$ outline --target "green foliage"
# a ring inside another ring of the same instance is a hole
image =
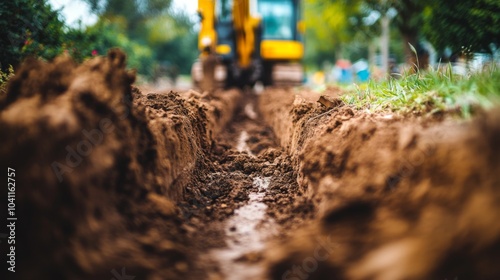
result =
[[[457,112],[463,117],[469,117],[474,108],[489,108],[499,101],[500,95],[500,69],[496,67],[486,71],[475,73],[469,76],[460,76],[453,74],[450,66],[442,70],[435,70],[413,74],[407,74],[399,79],[392,79],[381,82],[370,81],[364,88],[358,87],[342,97],[345,102],[359,109],[367,109],[373,112],[381,112],[386,111],[404,114],[431,114],[446,112]]]
[[[126,33],[119,21],[112,22],[108,20],[102,19],[93,26],[87,27],[84,32],[84,36],[78,40],[71,42],[78,42],[80,50],[82,50],[86,57],[90,56],[93,52],[94,55],[105,55],[109,49],[117,47],[123,49],[127,54],[127,60],[128,66],[135,69],[140,73],[147,76],[152,75],[152,69],[154,65],[154,55],[152,50],[147,46],[136,41],[131,40]]]
[[[170,14],[156,16],[149,20],[146,25],[149,31],[146,39],[149,46],[155,50],[155,59],[161,64],[166,64],[178,69],[180,73],[186,74],[190,73],[192,63],[198,57],[197,42],[197,35],[192,28],[194,24],[185,14],[179,13],[168,13]]]
[[[8,65],[17,65],[24,58],[28,56],[34,56],[41,57],[45,59],[52,59],[61,51],[57,48],[62,45],[64,33],[63,31],[64,23],[60,20],[58,12],[53,10],[46,0],[13,0],[0,2],[0,46],[2,46],[2,51],[0,54],[0,68],[5,71]]]
[[[8,65],[16,65],[29,55],[49,60],[62,53],[67,53],[79,62],[96,55],[104,55],[110,48],[117,47],[121,48],[127,53],[129,67],[137,69],[139,73],[147,77],[152,77],[155,68],[159,63],[173,65],[182,73],[189,73],[191,62],[195,60],[197,53],[196,35],[192,28],[193,24],[187,15],[172,12],[170,8],[171,0],[81,0],[90,4],[99,17],[98,21],[94,26],[72,28],[64,25],[58,11],[53,10],[46,0],[13,0],[0,2],[0,44],[2,48],[0,55],[0,69],[5,71]]]
[[[125,33],[134,40],[139,39],[144,39],[144,34],[151,30],[146,25],[147,21],[148,21],[162,15],[168,15],[172,0],[82,0],[88,3],[97,15],[101,18],[112,20],[117,16],[121,16],[126,18]]]
[[[482,51],[491,52],[491,44],[495,44],[498,49],[500,45],[500,1],[496,0],[464,0],[460,1],[446,0],[434,1],[425,11],[426,22],[424,31],[427,38],[433,44],[440,50],[450,47],[454,52],[458,52],[463,47],[467,48],[474,52]]]
[[[160,64],[175,68],[181,73],[186,74],[190,72],[191,65],[197,55],[196,35],[193,30],[194,24],[188,16],[182,13],[176,13],[170,10],[171,1],[159,0],[85,0],[99,16],[100,20],[95,26],[88,28],[87,32],[95,43],[92,47],[100,54],[105,52],[110,47],[121,47],[127,52],[129,59],[129,65],[137,69],[139,73],[151,78],[154,76],[154,70]]]
[[[334,0],[306,0],[306,18],[308,26],[307,46],[313,50],[306,50],[306,57],[308,61],[332,60],[334,55],[345,57],[350,57],[363,50],[369,44],[373,43],[373,39],[380,35],[379,25],[374,19],[389,12],[395,12],[391,25],[399,31],[398,35],[391,34],[391,53],[395,50],[404,54],[406,61],[411,64],[415,63],[413,53],[408,43],[416,47],[417,55],[422,65],[426,65],[425,52],[420,46],[419,42],[423,39],[430,41],[440,52],[449,46],[454,53],[465,52],[492,52],[500,49],[500,0],[463,0],[459,1],[449,0],[438,1],[424,0],[358,0],[354,1]],[[371,18],[370,23],[365,20]]]
[[[338,57],[347,57],[356,56],[356,54],[352,54],[350,50],[358,54],[363,53],[367,53],[367,45],[371,40],[376,32],[373,26],[368,26],[363,23],[363,18],[367,16],[368,11],[362,0],[350,1],[337,0],[333,1],[329,0],[305,0],[306,39],[306,48],[305,59],[307,64],[315,68],[320,68],[324,61],[331,61]]]
[[[157,48],[157,60],[161,62],[168,63],[175,67],[177,67],[180,73],[186,74],[190,73],[192,62],[194,62],[198,55],[198,51],[196,47],[198,38],[195,32],[191,31],[183,36],[179,36],[174,39],[163,44]]]
[[[3,96],[6,92],[6,86],[8,81],[14,74],[14,70],[12,66],[13,65],[9,65],[7,72],[2,72],[4,71],[0,70],[0,97],[4,97]]]
[[[310,36],[321,42],[315,46],[320,50],[330,50],[336,47],[341,43],[350,41],[352,36],[351,29],[355,29],[360,24],[350,21],[350,17],[361,17],[363,12],[360,0],[352,1],[344,1],[340,0],[336,1],[316,0],[305,0],[305,15],[307,30]]]
[[[390,0],[386,1],[376,0],[358,0],[354,1],[334,0],[306,0],[306,23],[309,28],[306,39],[307,44],[306,55],[306,61],[318,64],[325,60],[332,60],[336,58],[348,58],[352,60],[368,57],[368,46],[375,43],[374,39],[380,36],[381,29],[378,19],[382,14],[386,14],[390,9],[397,12],[390,30],[398,30],[398,34],[391,34],[391,53],[395,54],[397,58],[403,58],[403,52],[408,52],[406,41],[416,45],[418,37],[418,31],[421,26],[422,19],[420,13],[423,9],[425,1],[419,0]]]

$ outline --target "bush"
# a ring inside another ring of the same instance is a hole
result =
[[[7,72],[2,72],[4,71],[0,70],[0,97],[3,97],[6,92],[6,86],[8,81],[14,74],[14,70],[12,66],[13,65],[9,65]]]
[[[34,56],[46,59],[51,59],[60,53],[64,34],[63,28],[64,24],[59,17],[59,12],[53,10],[46,0],[13,0],[0,2],[0,44],[2,48],[0,55],[0,67],[4,72],[8,70],[9,65],[17,66],[26,56]]]

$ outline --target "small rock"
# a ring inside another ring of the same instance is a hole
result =
[[[274,172],[274,169],[270,168],[267,168],[263,170],[263,175],[267,177],[272,176]]]
[[[335,98],[324,96],[320,96],[320,97],[318,101],[320,103],[324,106],[330,109],[342,106],[343,104],[342,100]]]
[[[220,205],[220,209],[221,207],[222,209],[227,208],[227,205],[223,203],[223,204]]]

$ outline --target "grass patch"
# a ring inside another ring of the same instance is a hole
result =
[[[378,112],[389,111],[403,114],[428,115],[439,113],[456,113],[465,118],[470,117],[474,110],[480,108],[487,109],[492,107],[500,101],[500,70],[497,66],[489,70],[471,74],[467,76],[460,76],[452,73],[451,66],[444,70],[433,70],[411,74],[406,74],[398,79],[390,79],[380,82],[371,81],[366,84],[353,86],[342,98],[344,102],[358,109],[366,109],[372,112]]]

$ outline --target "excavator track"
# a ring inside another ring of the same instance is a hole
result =
[[[299,86],[303,84],[304,78],[304,71],[302,65],[298,63],[279,63],[274,65],[272,69],[272,81],[271,85],[276,86]]]

